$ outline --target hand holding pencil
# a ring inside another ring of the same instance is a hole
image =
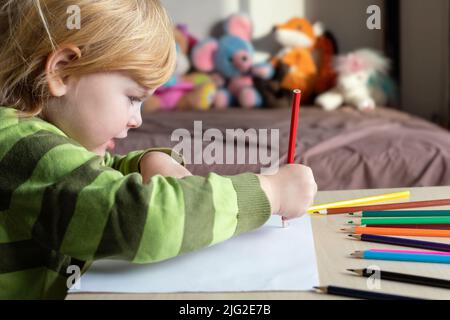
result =
[[[270,202],[273,214],[277,214],[283,217],[287,220],[299,217],[306,213],[308,208],[310,207],[314,200],[315,195],[317,191],[317,186],[311,169],[306,166],[298,164],[287,164],[278,169],[277,173],[270,175],[258,175],[262,189],[266,194]]]
[[[298,164],[294,164],[295,151],[298,123],[301,94],[301,90],[293,90],[294,96],[292,108],[288,154],[287,164],[278,170],[276,174],[270,176],[259,175],[262,189],[266,192],[272,207],[272,213],[281,215],[284,228],[286,220],[299,217],[307,212],[308,208],[313,204],[315,195],[317,192],[317,186],[311,168]]]

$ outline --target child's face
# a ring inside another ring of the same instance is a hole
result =
[[[126,75],[118,72],[99,73],[83,76],[76,80],[72,78],[68,80],[65,94],[52,102],[51,107],[45,113],[46,117],[70,137],[77,141],[87,149],[103,157],[106,150],[114,147],[114,138],[125,138],[129,129],[138,127],[142,124],[141,113],[141,105],[146,95],[151,94]]]

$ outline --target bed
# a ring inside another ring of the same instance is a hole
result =
[[[380,107],[371,112],[362,112],[350,107],[344,107],[328,113],[316,107],[302,107],[300,114],[296,161],[309,166],[313,169],[319,190],[433,186],[450,185],[450,133],[430,122],[397,110]],[[286,163],[290,121],[290,109],[271,109],[249,110],[233,108],[225,110],[160,112],[144,114],[142,127],[129,132],[128,138],[118,141],[114,153],[123,154],[129,151],[156,146],[174,147],[181,141],[170,138],[175,129],[186,128],[194,141],[194,121],[201,121],[203,134],[209,128],[219,129],[223,134],[223,140],[217,139],[215,143],[224,144],[227,138],[226,129],[267,129],[267,143],[259,139],[256,144],[242,135],[235,138],[235,156],[240,151],[248,153],[256,151],[258,147],[271,148],[281,163]],[[259,173],[265,166],[260,163],[250,163],[248,158],[244,164],[188,163],[187,168],[197,175],[205,175],[209,172],[214,172],[224,175],[232,175],[247,171]],[[196,143],[202,143],[203,149],[195,150],[192,140],[191,158],[193,163],[195,153],[202,152],[211,141],[201,141],[202,137],[197,135]],[[279,130],[279,143],[271,143],[270,134],[275,129]]]

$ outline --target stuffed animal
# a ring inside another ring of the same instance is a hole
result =
[[[144,103],[143,111],[148,112],[160,109],[164,110],[181,109],[196,109],[205,110],[210,108],[217,90],[215,83],[208,75],[199,73],[187,74],[191,67],[189,57],[189,53],[191,46],[195,45],[196,41],[187,31],[185,26],[177,26],[174,31],[176,41],[177,55],[177,59],[175,71],[171,78],[162,86],[155,91],[154,95],[150,96]]]
[[[394,82],[388,77],[389,60],[381,54],[371,49],[361,49],[345,55],[338,56],[336,60],[336,69],[338,72],[337,85],[329,91],[322,94],[317,97],[315,103],[326,110],[333,110],[344,104],[354,106],[360,110],[372,110],[378,105],[384,105],[395,100],[395,87]]]
[[[306,100],[315,92],[315,83],[318,72],[318,68],[313,56],[313,50],[316,44],[317,38],[323,34],[323,26],[319,23],[312,25],[307,19],[295,17],[285,23],[275,26],[275,40],[284,48],[271,60],[276,70],[276,78],[280,83],[281,88],[290,91],[294,89],[298,89],[302,90],[302,100]]]
[[[318,37],[315,45],[314,52],[317,56],[318,73],[316,78],[315,85],[314,94],[318,95],[332,88],[336,85],[337,73],[334,67],[333,62],[334,58],[338,53],[338,48],[336,39],[330,31],[325,31],[322,35]]]
[[[254,86],[254,77],[264,78],[267,79],[273,76],[273,69],[270,63],[253,64],[253,57],[254,50],[251,41],[253,28],[250,20],[247,15],[235,14],[228,18],[225,24],[225,34],[219,39],[210,38],[200,42],[192,49],[191,58],[194,67],[199,71],[211,73],[220,89],[215,96],[213,105],[217,108],[225,108],[231,105],[237,104],[245,108],[260,107],[263,103],[261,95]]]

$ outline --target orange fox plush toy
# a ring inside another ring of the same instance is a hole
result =
[[[317,38],[324,32],[321,24],[317,23],[312,25],[307,19],[295,17],[286,22],[275,27],[275,37],[278,43],[284,47],[271,61],[276,70],[276,76],[279,81],[282,89],[291,90],[298,88],[302,90],[302,99],[306,99],[314,93],[315,89],[315,83],[318,73],[318,69],[314,60],[312,52],[315,46]]]

